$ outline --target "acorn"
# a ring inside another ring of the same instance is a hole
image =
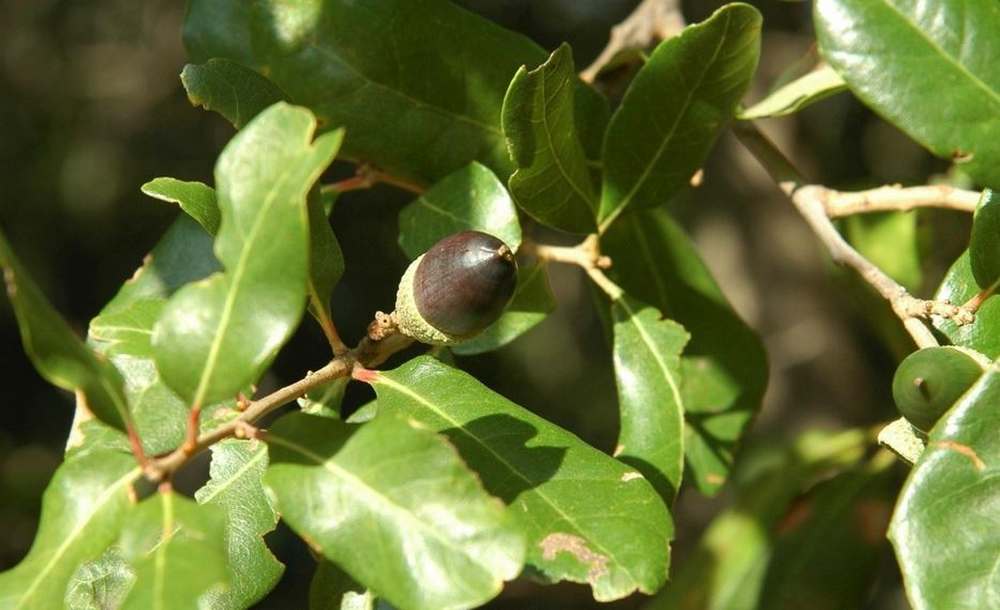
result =
[[[398,330],[424,344],[451,345],[473,337],[497,320],[513,295],[517,279],[517,267],[512,250],[501,240],[491,235],[476,231],[463,231],[442,239],[410,264],[400,281],[394,315]]]
[[[894,376],[892,388],[893,396],[900,413],[915,427],[924,432],[929,432],[940,418],[976,381],[984,372],[983,357],[973,351],[953,346],[922,348],[911,354],[901,362]]]

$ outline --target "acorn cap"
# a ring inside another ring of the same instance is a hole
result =
[[[514,293],[517,277],[517,268],[511,248],[495,237],[478,231],[464,231],[442,239],[408,267],[400,283],[395,312],[397,323],[402,332],[422,342],[436,344],[452,344],[474,336],[494,322],[500,315]]]
[[[982,375],[984,368],[982,362],[966,350],[952,346],[925,348],[912,353],[901,362],[894,376],[892,388],[893,397],[901,414],[915,427],[928,433],[938,420],[976,381]]]

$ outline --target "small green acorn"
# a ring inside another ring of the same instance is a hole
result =
[[[477,231],[464,231],[442,239],[409,265],[399,284],[394,317],[398,328],[404,334],[424,343],[443,345],[451,345],[473,337],[498,319],[514,293],[517,277],[517,267],[512,250],[499,238]]]
[[[972,352],[953,346],[923,348],[911,354],[901,362],[894,376],[892,388],[893,396],[900,413],[915,427],[924,432],[929,432],[944,413],[971,387],[984,371],[984,365]]]

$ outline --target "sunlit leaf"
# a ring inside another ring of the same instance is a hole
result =
[[[1000,29],[1000,15],[995,2],[975,0],[952,0],[948,2],[916,2],[912,0],[818,0],[815,4],[815,29],[823,56],[843,77],[855,94],[870,107],[940,157],[957,160],[963,170],[987,185],[1000,187],[1000,70],[995,59],[1000,53],[1000,42],[994,34]]]
[[[983,193],[975,213],[969,248],[970,263],[973,275],[978,285],[984,288],[988,288],[1000,281],[1000,197],[994,191],[987,189]]]
[[[704,22],[685,28],[682,33],[663,42],[657,47],[631,83],[620,106],[612,116],[604,142],[604,178],[598,218],[603,232],[620,213],[630,207],[646,208],[663,204],[681,189],[701,166],[720,131],[732,116],[754,73],[759,55],[761,20],[759,12],[748,4],[732,3],[719,10]]]
[[[847,86],[842,77],[829,65],[823,64],[812,71],[778,88],[762,100],[738,114],[738,118],[745,120],[784,116],[795,113],[813,104],[839,92],[846,90]]]
[[[1000,427],[1000,365],[993,363],[979,380],[942,418],[930,432],[927,447],[912,470],[899,498],[890,529],[890,534],[903,575],[909,599],[915,610],[947,608],[951,610],[969,610],[996,607],[1000,597],[1000,579],[996,568],[1000,563],[1000,530],[997,526],[997,516],[1000,512],[1000,437],[995,433]]]
[[[190,217],[181,215],[169,228],[146,259],[144,264],[90,323],[88,342],[96,350],[110,359],[125,380],[125,391],[146,453],[153,455],[173,449],[182,442],[188,408],[184,401],[163,383],[154,363],[151,342],[153,328],[169,296],[178,288],[188,282],[202,279],[218,269],[218,264],[212,251],[212,240],[208,233]],[[102,440],[102,431],[92,426],[84,426],[79,437],[71,439],[70,449],[83,447]]]
[[[761,403],[767,380],[766,356],[759,338],[734,311],[683,229],[662,210],[624,215],[601,239],[602,251],[614,260],[610,275],[632,296],[659,309],[663,315],[683,325],[692,336],[682,358],[683,398],[687,428],[685,454],[695,481],[702,492],[713,493],[724,483],[733,462],[736,448]]]
[[[511,512],[528,536],[527,562],[541,574],[551,581],[568,580],[590,584],[595,598],[601,601],[617,600],[637,590],[654,593],[666,580],[673,523],[663,502],[643,475],[582,442],[579,438],[496,394],[466,374],[427,356],[414,359],[392,371],[367,373],[365,378],[377,391],[379,416],[401,413],[449,437],[469,465],[479,474],[487,490],[511,505]]]
[[[220,213],[214,190],[209,186],[197,181],[188,182],[166,177],[161,177],[146,183],[141,187],[142,192],[154,198],[179,205],[181,209],[198,222],[211,236],[217,233],[220,221]]]
[[[515,251],[520,247],[522,236],[516,209],[505,187],[488,168],[478,163],[472,163],[454,172],[441,180],[402,210],[399,217],[400,234],[399,239],[400,246],[410,259],[415,259],[444,237],[466,230],[476,230],[490,234],[502,240]]]
[[[131,506],[128,487],[140,476],[140,470],[132,456],[125,453],[94,450],[69,459],[57,470],[43,497],[38,533],[27,556],[14,568],[0,575],[0,608],[15,610],[32,610],[44,608],[61,608],[68,586],[81,564],[98,559],[118,537],[122,519]]]
[[[287,101],[287,96],[275,85],[265,77],[251,69],[229,60],[218,58],[214,58],[201,65],[191,64],[186,65],[181,74],[181,80],[192,104],[220,114],[238,129],[243,127],[255,116],[271,105],[280,101]]]
[[[983,354],[990,359],[1000,358],[1000,296],[990,293],[977,308],[973,323],[958,325],[953,319],[934,316],[932,320],[935,328],[946,336],[953,344],[973,349]],[[974,276],[970,254],[968,250],[959,257],[946,274],[934,297],[936,300],[961,305],[980,295],[987,286],[980,286]]]
[[[628,296],[623,296],[612,304],[614,342],[613,353],[621,422],[616,457],[638,469],[653,485],[668,504],[672,503],[680,486],[684,463],[684,408],[681,393],[681,352],[690,337],[683,327],[670,320],[663,320],[659,311]]]
[[[521,572],[525,543],[509,511],[497,500],[486,494],[478,480],[443,438],[403,418],[381,417],[358,428],[332,419],[293,413],[279,420],[268,432],[272,460],[264,480],[276,498],[283,519],[319,552],[397,606],[416,609],[467,608],[478,606],[498,594],[503,584]]]
[[[263,476],[267,466],[268,454],[266,446],[261,442],[230,439],[211,446],[210,480],[194,496],[199,503],[218,508],[225,518],[225,537],[230,586],[223,594],[208,594],[213,610],[241,609],[251,607],[276,585],[282,574],[284,567],[274,556],[264,542],[263,535],[273,530],[277,524],[278,516],[263,489]]]
[[[198,283],[187,285],[171,297],[154,329],[153,342],[157,367],[165,382],[191,405],[204,405],[233,395],[258,378],[297,325],[305,305],[309,262],[309,245],[306,194],[335,155],[342,136],[340,132],[328,133],[310,142],[316,121],[308,111],[279,103],[262,113],[235,136],[220,156],[216,169],[217,196],[222,214],[221,228],[215,242],[215,253],[226,269]]]
[[[17,319],[25,351],[40,374],[47,380],[63,389],[79,391],[86,403],[86,407],[100,420],[120,430],[124,430],[131,419],[121,377],[112,365],[89,349],[51,305],[15,256],[4,235],[0,232],[0,262],[7,293]]]
[[[597,200],[583,146],[576,131],[575,106],[577,76],[570,47],[564,43],[540,66],[532,70],[522,67],[513,78],[505,98],[502,113],[503,128],[516,169],[509,182],[512,195],[523,210],[543,223],[569,231],[588,232],[595,228]]]
[[[228,584],[227,561],[224,536],[225,527],[221,512],[217,508],[198,504],[173,492],[162,492],[142,502],[126,514],[118,546],[136,574],[136,579],[122,606],[122,610],[139,610],[206,607],[211,597],[223,594]]]

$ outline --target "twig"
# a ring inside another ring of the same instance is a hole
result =
[[[603,271],[611,267],[612,263],[610,258],[600,253],[597,234],[591,234],[578,245],[570,247],[555,246],[527,241],[522,243],[521,250],[536,257],[542,261],[556,262],[575,265],[581,267],[595,284],[605,292],[612,301],[616,301],[624,294],[624,290],[611,280]]]
[[[764,167],[783,191],[788,195],[800,213],[826,248],[834,261],[852,268],[885,299],[889,302],[894,312],[898,316],[918,347],[938,346],[937,340],[922,320],[932,315],[939,315],[952,318],[959,324],[969,323],[972,319],[971,312],[952,304],[934,301],[925,301],[911,296],[906,289],[859,253],[842,237],[828,216],[825,202],[832,191],[821,186],[806,184],[801,175],[773,143],[762,134],[750,120],[734,125],[734,130],[739,139]]]
[[[619,53],[630,50],[647,48],[658,41],[672,37],[682,30],[685,24],[679,0],[643,0],[635,10],[624,20],[611,29],[609,42],[592,64],[580,73],[580,77],[587,82],[593,82],[601,71],[614,60]]]
[[[945,185],[923,186],[905,188],[895,185],[857,192],[841,192],[830,190],[823,193],[823,202],[827,216],[831,218],[838,218],[850,215],[886,211],[906,211],[921,207],[931,207],[944,208],[974,213],[980,197],[980,192],[964,190]]]
[[[148,461],[144,468],[145,476],[155,483],[166,480],[193,456],[219,441],[231,437],[256,438],[259,434],[253,423],[282,406],[304,395],[310,390],[334,379],[349,376],[355,366],[373,367],[379,365],[394,353],[408,346],[413,341],[399,333],[389,333],[378,341],[366,336],[355,348],[336,357],[324,367],[300,380],[257,400],[250,402],[237,418],[197,437],[190,447],[187,443],[161,458]]]
[[[383,172],[366,163],[363,163],[357,166],[355,176],[333,183],[321,186],[321,193],[340,193],[367,189],[379,183],[388,184],[416,194],[422,194],[426,189],[421,185]]]

